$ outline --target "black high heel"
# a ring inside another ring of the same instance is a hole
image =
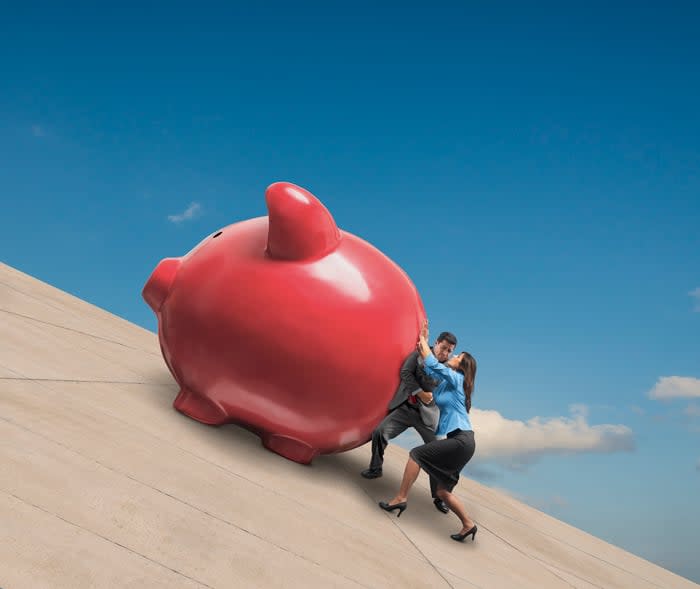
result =
[[[472,541],[474,541],[477,532],[477,528],[476,524],[469,530],[463,534],[453,534],[450,536],[453,540],[463,542],[470,534],[472,537]]]
[[[401,513],[407,508],[407,502],[403,502],[391,505],[383,501],[379,501],[379,506],[386,511],[390,512],[397,509],[399,510],[397,517],[400,517]]]

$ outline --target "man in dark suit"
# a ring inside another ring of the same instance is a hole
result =
[[[417,350],[406,358],[401,369],[401,381],[397,390],[388,407],[388,414],[374,431],[372,435],[372,456],[369,467],[360,474],[364,477],[370,479],[381,477],[382,471],[384,452],[389,440],[394,438],[410,427],[414,428],[426,444],[436,439],[435,432],[439,418],[439,411],[432,397],[432,391],[437,383],[428,377],[423,368],[423,362]],[[447,362],[457,343],[457,338],[451,332],[441,332],[432,348],[433,353],[439,362]],[[436,494],[435,483],[431,477],[430,485],[436,508],[446,514],[450,509]]]

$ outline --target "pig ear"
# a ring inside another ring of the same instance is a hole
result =
[[[335,249],[341,239],[340,232],[331,214],[319,200],[309,192],[291,183],[278,182],[269,186],[266,192],[266,199],[269,215],[268,239],[266,252],[271,258],[290,260],[302,260],[322,257]]]

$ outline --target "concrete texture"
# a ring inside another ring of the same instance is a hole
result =
[[[184,417],[171,407],[178,390],[162,359],[156,335],[0,263],[0,585],[3,589],[151,587],[186,588],[274,587],[635,588],[690,588],[698,585],[542,513],[502,493],[463,477],[457,490],[479,527],[476,542],[454,543],[448,536],[460,529],[456,516],[439,514],[431,505],[426,476],[421,474],[400,520],[380,510],[376,501],[390,498],[398,486],[408,452],[392,444],[387,450],[384,478],[368,481],[358,476],[369,460],[369,445],[343,454],[316,458],[312,466],[297,465],[265,450],[256,436],[236,426],[208,427]]]

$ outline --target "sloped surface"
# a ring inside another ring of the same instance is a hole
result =
[[[255,435],[235,426],[207,427],[178,414],[171,406],[178,390],[161,357],[156,335],[0,263],[0,515],[3,537],[0,547],[0,585],[3,589],[115,587],[351,587],[684,588],[698,585],[464,477],[457,489],[480,528],[476,543],[455,544],[448,536],[460,528],[455,516],[438,514],[432,506],[424,474],[411,493],[409,508],[399,520],[379,510],[377,500],[389,498],[398,487],[407,452],[390,444],[383,478],[368,482],[358,475],[369,460],[369,445],[340,455],[317,458],[312,466],[300,466],[264,450]]]

